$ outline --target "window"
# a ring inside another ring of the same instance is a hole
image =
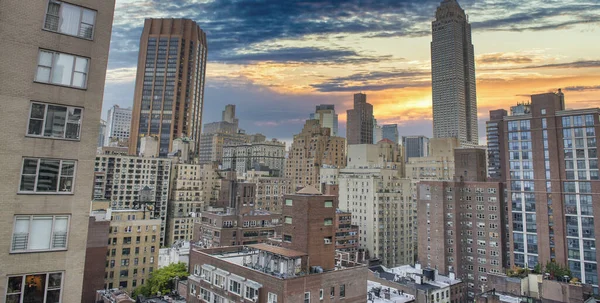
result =
[[[47,137],[67,139],[80,139],[80,127],[81,123],[82,109],[79,108],[33,102],[32,101],[30,112],[27,135],[32,136]]]
[[[324,237],[324,244],[332,244],[332,237]]]
[[[305,292],[304,295],[304,303],[310,303],[310,292]]]
[[[333,219],[331,218],[325,218],[324,220],[324,224],[325,226],[329,226],[333,225]]]
[[[268,295],[268,303],[277,303],[277,295],[273,293],[269,292]]]
[[[290,235],[284,235],[283,237],[283,241],[288,242],[292,242],[292,236]]]
[[[190,294],[195,295],[196,295],[197,289],[195,284],[191,283],[190,284]]]
[[[240,295],[241,295],[241,283],[237,281],[229,279],[229,291],[235,294]]]
[[[254,288],[250,287],[246,285],[245,288],[245,298],[249,300],[253,300],[258,297],[258,290]]]
[[[330,297],[333,298],[335,297],[335,288],[333,285],[330,289]]]
[[[225,282],[226,280],[224,276],[220,275],[219,275],[215,273],[214,278],[214,285],[215,285],[222,288],[225,286]]]
[[[285,223],[288,224],[292,224],[292,217],[286,216],[285,217]]]
[[[340,285],[340,298],[344,298],[345,296],[345,284],[341,284],[343,285]]]
[[[55,193],[72,193],[74,179],[75,165],[75,161],[71,161],[54,159],[24,158],[21,177],[20,192]]]
[[[44,29],[91,40],[93,36],[96,12],[92,10],[69,4],[63,2],[53,1],[49,1],[44,27]]]
[[[323,300],[324,296],[324,292],[323,289],[320,289],[319,294],[319,299],[322,300]]]
[[[11,252],[22,252],[48,250],[65,250],[67,247],[67,239],[69,220],[69,216],[16,216],[13,233],[12,240]]]
[[[293,203],[292,199],[286,199],[285,201],[285,205],[288,206],[292,206],[293,204]]]
[[[212,273],[211,271],[206,269],[202,269],[202,279],[208,282],[208,283],[212,283]]]
[[[40,50],[39,54],[37,71],[35,81],[44,83],[48,83],[74,87],[79,88],[86,88],[86,84],[89,60],[88,58],[80,57],[72,55],[44,50]]]
[[[48,273],[34,274],[15,276],[9,276],[5,302],[61,302],[62,273],[59,272],[55,273]]]
[[[324,207],[329,208],[333,207],[333,201],[325,201],[324,206]]]

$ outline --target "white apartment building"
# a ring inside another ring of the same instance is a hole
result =
[[[117,105],[115,105],[109,109],[106,124],[104,139],[104,146],[109,146],[112,140],[121,140],[128,139],[130,135],[131,120],[132,114],[132,108],[122,108]]]
[[[148,215],[152,218],[161,218],[160,244],[164,246],[165,236],[171,168],[171,159],[148,158],[117,155],[98,155],[95,162],[94,175],[94,185],[93,200],[109,200],[112,209],[129,209],[133,208],[146,209]]]
[[[261,166],[265,166],[272,170],[277,170],[282,176],[285,163],[285,144],[274,139],[271,141],[223,146],[223,160],[222,169],[234,169],[240,177],[248,171]]]

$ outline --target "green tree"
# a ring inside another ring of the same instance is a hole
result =
[[[553,279],[562,278],[563,276],[567,276],[572,277],[571,271],[565,266],[563,267],[562,265],[555,262],[550,262],[546,264],[545,268],[545,272],[549,274],[552,280]]]
[[[180,262],[178,263],[174,263],[154,271],[144,285],[137,287],[133,292],[134,298],[141,294],[147,297],[158,293],[165,294],[171,293],[176,287],[175,282],[175,277],[179,277],[179,280],[185,280],[189,274],[185,263]]]

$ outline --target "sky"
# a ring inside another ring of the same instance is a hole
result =
[[[398,124],[400,135],[432,135],[430,48],[431,26],[439,0],[130,0],[116,0],[116,4],[103,106],[103,118],[111,105],[132,106],[139,40],[145,18],[188,18],[194,20],[207,33],[208,47],[203,123],[219,121],[225,104],[235,104],[240,126],[250,133],[262,133],[268,137],[288,141],[300,132],[305,121],[318,104],[334,104],[340,120],[339,134],[345,136],[346,110],[352,107],[354,93],[363,92],[367,94],[367,101],[374,105],[374,115],[380,124]],[[477,96],[480,139],[485,141],[485,123],[491,109],[508,108],[518,102],[528,101],[531,94],[563,90],[568,108],[600,107],[600,0],[458,0],[469,16],[476,59]]]

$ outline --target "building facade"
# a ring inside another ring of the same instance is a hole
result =
[[[102,120],[100,120],[98,136],[97,147],[100,148],[103,146],[104,146],[105,140],[106,121]]]
[[[107,117],[105,133],[105,146],[109,146],[111,142],[116,141],[128,140],[130,136],[131,121],[132,113],[132,108],[122,108],[117,105],[115,105],[109,109]]]
[[[111,208],[117,209],[147,208],[151,218],[160,218],[160,244],[164,246],[166,239],[166,230],[171,167],[171,160],[167,159],[137,157],[133,156],[105,155],[97,155],[94,170],[94,191],[92,196],[93,200],[108,200]]]
[[[505,151],[505,141],[502,121],[507,114],[507,110],[493,110],[489,112],[490,119],[486,123],[487,148],[488,156],[488,177],[493,180],[505,182],[506,181],[506,177],[505,154],[502,152]]]
[[[142,210],[108,210],[107,215],[110,219],[108,254],[106,256],[105,284],[103,289],[119,288],[131,293],[137,287],[145,284],[152,272],[158,268],[160,241],[160,233],[161,219],[152,219]]]
[[[247,172],[246,177],[246,181],[256,184],[256,188],[255,209],[264,210],[274,213],[281,213],[282,209],[284,195],[293,193],[292,180],[284,177],[273,177],[269,175],[269,172],[265,171],[253,171],[255,170]]]
[[[177,138],[190,137],[197,145],[195,151],[199,151],[204,95],[205,74],[207,58],[207,46],[206,35],[194,21],[187,19],[157,19],[151,18],[145,20],[144,27],[140,41],[140,45],[129,143],[129,152],[133,155],[138,155],[141,138],[145,136],[152,136],[157,138],[159,142],[159,156],[166,156],[172,148],[172,141]]]
[[[467,16],[456,0],[443,0],[436,12],[436,19],[432,23],[431,62],[432,72],[433,124],[433,132],[435,138],[453,137],[458,138],[461,144],[478,145],[478,135],[475,66],[474,53],[471,37],[471,29]]]
[[[337,208],[335,218],[335,248],[336,252],[343,252],[348,254],[348,259],[354,261],[360,261],[364,258],[364,254],[359,254],[359,229],[358,225],[352,225],[352,213],[338,209]]]
[[[345,142],[344,138],[330,136],[330,129],[321,127],[319,121],[315,120],[307,120],[300,134],[294,135],[293,143],[290,147],[286,164],[285,177],[291,179],[293,183],[293,190],[310,185],[318,187],[320,183],[320,167],[324,165],[339,167],[344,167],[346,163]]]
[[[381,126],[382,130],[382,139],[387,139],[391,141],[395,144],[399,144],[399,140],[398,125],[396,124],[386,124]],[[373,142],[376,143],[378,142]]]
[[[418,184],[418,251],[419,262],[425,266],[438,269],[443,275],[454,271],[467,285],[468,298],[472,298],[481,292],[491,289],[494,285],[488,285],[487,273],[502,273],[507,264],[505,257],[506,223],[504,219],[504,188],[501,182],[487,182],[485,149],[455,149],[456,170],[457,176],[455,181],[423,181]]]
[[[2,169],[0,176],[0,205],[2,209],[0,216],[0,228],[4,231],[0,235],[0,302],[80,302],[82,298],[83,278],[89,215],[89,199],[92,193],[93,161],[97,146],[102,103],[115,1],[72,0],[68,2],[7,0],[0,3],[0,51],[3,55],[0,59],[0,123],[4,129],[0,137],[4,143],[0,149],[0,162]]]
[[[332,136],[338,136],[338,114],[336,114],[334,104],[322,104],[316,106],[316,112],[310,114],[310,119],[319,120],[322,128],[328,128],[332,131],[330,132]]]
[[[279,245],[257,244],[216,248],[201,250],[194,248],[191,253],[191,274],[188,280],[188,290],[187,302],[220,301],[228,300],[244,302],[362,302],[366,301],[366,266],[347,261],[336,261],[334,244],[335,234],[333,221],[335,216],[335,196],[322,195],[314,188],[306,188],[293,195],[286,195],[284,209],[283,238]]]
[[[411,157],[412,158],[425,157],[429,156],[429,138],[422,136],[402,136],[402,145],[404,149],[404,158],[407,163]]]
[[[558,93],[531,95],[531,103],[517,105],[511,109],[511,115],[503,117],[501,131],[504,138],[504,165],[507,171],[506,176],[509,202],[508,207],[510,224],[511,264],[522,267],[532,267],[554,261],[564,266],[568,266],[572,274],[584,283],[593,285],[594,291],[598,293],[597,261],[600,257],[596,245],[600,231],[600,224],[596,223],[595,217],[600,215],[596,193],[600,192],[597,149],[597,144],[600,124],[598,118],[600,110],[596,108],[569,110],[565,109],[564,95],[559,89]]]
[[[223,147],[223,160],[222,169],[232,169],[236,171],[238,175],[243,175],[248,171],[263,166],[272,171],[277,171],[277,175],[283,175],[285,160],[286,147],[284,142],[280,142],[275,139],[269,141],[254,143],[249,143],[237,145],[227,145]]]
[[[346,137],[348,144],[373,144],[374,127],[373,106],[367,102],[367,98],[366,94],[360,93],[354,94],[354,105],[353,109],[347,110],[347,126]]]

